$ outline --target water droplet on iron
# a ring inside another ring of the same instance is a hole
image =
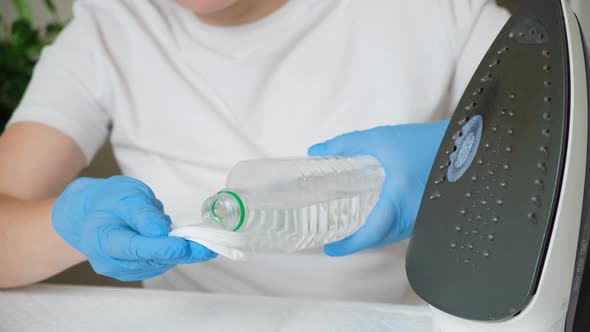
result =
[[[437,192],[433,193],[430,197],[431,200],[434,200],[440,198],[441,196],[440,192]]]
[[[445,181],[445,177],[443,176],[438,178],[437,178],[434,183],[437,184],[439,184]]]
[[[543,162],[539,162],[537,165],[538,169],[539,169],[543,172],[546,172],[546,164]]]
[[[483,253],[483,257],[485,258],[489,258],[490,254],[490,252],[488,251],[484,251]]]
[[[499,218],[497,216],[493,216],[495,217],[492,217],[492,220],[494,224],[497,224],[499,222]]]
[[[456,249],[457,245],[457,243],[453,241],[454,242],[451,242],[450,246],[452,249]]]
[[[516,98],[516,94],[514,92],[510,92],[508,96],[509,99],[514,100]]]
[[[488,240],[493,241],[495,239],[495,235],[496,234],[492,233],[488,235]]]
[[[492,75],[491,73],[487,73],[479,80],[482,82],[486,82],[492,79]]]
[[[536,224],[537,222],[536,218],[536,214],[533,212],[529,212],[528,215],[528,217],[531,222]]]
[[[514,129],[513,128],[509,128],[507,131],[508,135],[513,135],[514,133]]]
[[[457,232],[460,232],[462,230],[462,226],[460,225],[456,225],[455,228]]]
[[[502,205],[503,204],[503,200],[499,199],[496,201],[497,205]]]
[[[461,215],[465,215],[466,213],[466,209],[460,209],[460,213]]]
[[[547,112],[544,112],[543,114],[543,118],[548,121],[551,120],[551,113]]]
[[[471,198],[472,197],[472,193],[470,192],[468,192],[465,194],[466,198]]]
[[[540,198],[538,195],[533,195],[531,198],[531,200],[535,205],[540,206],[541,203]]]
[[[492,61],[489,65],[489,67],[494,67],[498,65],[499,63],[500,65],[500,59],[496,59]]]

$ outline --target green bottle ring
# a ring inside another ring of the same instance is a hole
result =
[[[231,191],[223,190],[216,193],[219,194],[227,194],[231,196],[237,201],[240,211],[240,215],[238,223],[234,229],[232,231],[234,232],[240,229],[242,226],[244,222],[245,216],[245,206],[241,198],[235,193]],[[214,208],[213,208],[216,202],[216,200],[212,205],[211,211],[214,216],[218,216],[214,212]]]

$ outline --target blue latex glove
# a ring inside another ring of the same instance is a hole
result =
[[[199,262],[213,258],[217,255],[203,246],[180,238],[167,236],[170,230],[170,219],[164,212],[163,205],[146,185],[139,181],[125,176],[118,176],[105,179],[79,178],[71,183],[60,196],[55,203],[52,210],[52,223],[55,230],[66,242],[85,255],[97,273],[125,281],[148,279],[164,273],[175,265]]]
[[[369,215],[365,223],[357,232],[345,239],[326,245],[324,250],[327,255],[334,256],[340,256],[352,254],[367,248],[380,248],[408,238],[411,234],[425,187],[434,159],[449,122],[449,120],[432,123],[376,127],[372,129],[348,133],[334,138],[323,143],[317,144],[309,148],[308,154],[312,156],[320,156],[341,155],[345,156],[368,155],[375,157],[385,170],[385,178],[380,197],[374,208]]]

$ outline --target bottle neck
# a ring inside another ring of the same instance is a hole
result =
[[[238,231],[243,225],[245,217],[245,206],[242,200],[235,192],[227,190],[223,190],[212,196],[207,199],[202,206],[201,214],[204,223],[214,225],[230,231]]]

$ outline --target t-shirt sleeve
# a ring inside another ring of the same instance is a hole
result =
[[[110,130],[111,117],[105,104],[105,86],[104,82],[105,64],[101,57],[100,37],[92,11],[83,2],[74,4],[74,18],[64,29],[53,44],[44,49],[34,70],[33,76],[21,101],[7,125],[25,121],[41,123],[56,128],[73,139],[80,147],[86,159],[86,164],[90,163],[98,150],[105,142]]]
[[[452,80],[449,103],[449,117],[453,113],[462,95],[474,72],[492,43],[510,16],[507,10],[499,6],[492,0],[445,0],[448,4],[451,11],[450,33],[453,35],[452,42],[452,46],[456,50],[457,60],[454,74]]]

